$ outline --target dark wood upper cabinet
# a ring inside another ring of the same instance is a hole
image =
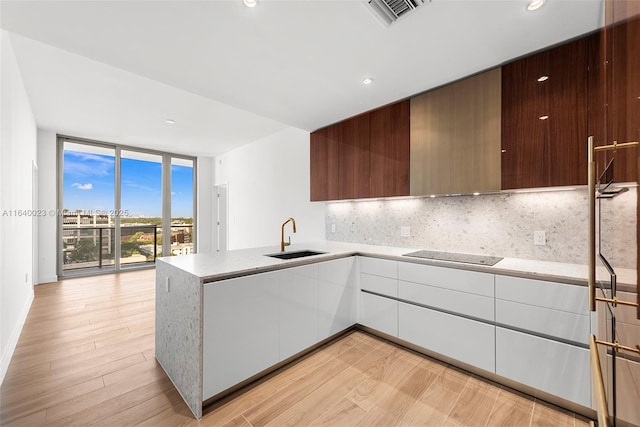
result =
[[[371,175],[370,188],[372,197],[388,197],[409,195],[409,189],[410,113],[410,103],[408,99],[392,105],[375,110],[370,113],[370,159]]]
[[[587,110],[589,66],[589,36],[524,58],[502,66],[502,189],[526,188],[586,184],[587,176],[586,147],[587,133]]]
[[[409,101],[406,100],[359,115],[311,133],[310,146],[311,201],[355,199],[361,198],[401,196],[409,194]]]
[[[640,140],[640,52],[638,52],[640,44],[640,16],[636,15],[612,24],[608,26],[603,37],[605,45],[605,58],[604,65],[606,85],[606,126],[603,140],[596,140],[596,145],[608,145],[615,142],[622,143]],[[608,152],[603,157],[608,161],[615,156],[614,173],[614,180],[618,182],[637,182],[638,166],[637,161],[640,150],[633,148]],[[614,3],[619,6],[625,3]]]
[[[370,114],[366,113],[346,120],[335,125],[339,130],[340,137],[339,142],[338,176],[339,182],[339,199],[348,199],[365,198],[370,197],[370,158],[369,154],[370,148],[369,136],[370,132]]]
[[[479,185],[499,171],[499,188],[506,189],[583,185],[587,183],[587,137],[593,135],[597,145],[640,140],[640,56],[637,52],[640,41],[640,16],[623,9],[626,16],[607,24],[607,29],[502,65],[498,84],[474,84],[475,80],[493,75],[487,72],[360,115],[311,133],[311,200],[331,200],[478,191],[493,191],[494,185]],[[637,181],[639,149],[605,153],[597,159],[600,171],[613,155],[617,158],[613,176],[617,182]],[[487,105],[498,105],[497,131],[481,131],[494,110]],[[478,156],[483,153],[493,153],[491,144],[498,138],[501,152],[498,161],[486,161]],[[615,2],[616,6],[637,7],[640,2]],[[425,139],[419,145],[426,149],[416,148],[417,139]],[[495,94],[498,102],[488,102]],[[455,88],[464,89],[462,93],[454,93]]]

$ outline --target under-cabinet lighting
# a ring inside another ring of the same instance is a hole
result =
[[[534,11],[540,8],[545,4],[546,0],[531,0],[527,5],[526,9],[529,11]]]
[[[573,191],[578,190],[586,187],[587,186],[581,187],[576,187],[561,186],[557,187],[542,187],[521,189],[503,190],[500,192],[507,193],[537,193],[550,192]]]
[[[431,197],[429,198],[434,198],[437,196],[433,194],[429,196]]]
[[[478,192],[474,192],[473,195],[476,196],[480,195],[480,193]]]
[[[370,85],[373,81],[373,79],[369,77],[366,77],[362,79],[362,84],[366,85]]]
[[[539,82],[543,82],[549,79],[549,76],[545,75],[541,76],[536,80]]]
[[[546,120],[550,117],[547,115],[542,115],[544,116],[540,116],[539,119],[542,120]]]

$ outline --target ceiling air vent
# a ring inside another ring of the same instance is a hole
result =
[[[388,27],[400,17],[410,12],[423,4],[426,0],[364,0],[368,7],[383,24]]]

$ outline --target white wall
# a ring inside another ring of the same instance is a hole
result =
[[[228,240],[230,249],[264,246],[279,245],[281,225],[287,218],[294,217],[297,224],[297,234],[291,235],[292,243],[296,243],[324,240],[324,225],[325,203],[310,203],[309,133],[295,128],[288,128],[267,137],[217,157],[215,165],[215,185],[228,184],[228,193],[229,231]],[[291,234],[291,228],[287,228],[287,234]]]
[[[214,217],[213,216],[213,165],[214,159],[210,157],[198,157],[197,162],[197,196],[198,202],[196,218],[197,224],[197,252],[201,253],[212,252],[213,248]]]
[[[0,237],[0,383],[4,377],[21,331],[33,298],[33,267],[35,261],[33,255],[33,221],[31,216],[14,216],[16,210],[31,211],[35,208],[32,198],[32,169],[36,161],[36,150],[37,128],[7,31],[0,31],[1,52],[0,83],[1,92],[0,125]]]
[[[37,139],[37,152],[39,171],[39,208],[48,214],[39,218],[38,255],[39,271],[38,284],[57,281],[57,217],[49,212],[55,212],[57,207],[57,179],[56,170],[57,166],[56,151],[57,137],[55,132],[46,130],[38,130]]]

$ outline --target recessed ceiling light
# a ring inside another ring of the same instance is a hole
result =
[[[243,0],[243,4],[247,7],[252,8],[256,6],[258,2],[257,0]]]
[[[534,11],[540,8],[545,4],[546,0],[531,0],[527,5],[526,9],[529,11]]]
[[[545,75],[541,76],[536,80],[539,82],[543,82],[549,79],[549,76]]]
[[[539,119],[542,120],[546,120],[550,117],[547,115],[542,115],[544,116],[540,116]]]
[[[165,122],[168,124],[174,124],[176,123],[175,120],[170,119],[166,119]]]
[[[369,77],[366,77],[362,79],[362,84],[366,85],[370,85],[373,81],[373,79]]]

